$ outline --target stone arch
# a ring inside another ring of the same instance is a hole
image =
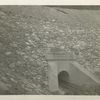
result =
[[[58,91],[59,91],[59,80],[61,83],[61,78],[64,76],[63,80],[66,81],[67,81],[68,78],[68,76],[70,81],[70,66],[71,68],[70,63],[69,61],[65,62],[67,61],[63,61],[63,64],[62,61],[49,61],[48,64],[49,62],[48,73],[48,79],[49,83],[48,81],[49,85],[49,89],[51,92]]]
[[[62,72],[63,74],[66,73],[67,71],[67,73],[64,79],[66,81],[67,76],[69,76],[70,82],[71,83],[81,86],[84,85],[90,85],[94,86],[95,85],[100,84],[100,80],[95,77],[95,76],[85,69],[84,69],[82,65],[81,66],[78,62],[77,63],[73,57],[74,56],[68,53],[65,54],[61,49],[60,51],[57,47],[57,49],[51,49],[51,51],[47,54],[46,58],[47,56],[48,64],[49,64],[48,71],[48,80],[49,90],[52,92],[59,91],[60,87],[59,89],[59,74],[61,75]],[[62,74],[61,79],[63,76]],[[63,72],[64,70],[64,73]]]

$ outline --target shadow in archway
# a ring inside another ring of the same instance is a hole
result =
[[[59,88],[63,89],[65,95],[76,95],[83,94],[83,91],[80,86],[79,86],[75,84],[71,83],[69,74],[67,74],[69,73],[65,71],[61,71],[58,75],[58,78]]]
[[[58,80],[59,86],[66,82],[67,84],[69,81],[69,76],[68,72],[64,71],[61,71],[58,75]]]

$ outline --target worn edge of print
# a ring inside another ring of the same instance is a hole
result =
[[[39,100],[44,99],[49,99],[47,100],[54,99],[60,99],[64,100],[67,99],[67,98],[71,100],[75,99],[74,95],[73,97],[72,95],[70,99],[70,96],[66,97],[67,96],[61,97],[63,96],[19,96],[21,97],[17,96],[11,96],[13,97],[9,96],[3,96],[1,97],[0,95],[0,98],[4,100],[9,100],[7,99],[12,100],[10,99],[19,100],[23,100],[21,99],[25,100],[29,100],[28,99],[32,100],[33,99],[37,100],[41,99]],[[99,100],[100,99],[99,96],[95,96],[94,98],[93,95],[91,99],[91,96],[87,97],[87,98],[83,96],[79,97],[79,96],[75,98],[83,100],[84,98],[89,100],[92,99]],[[40,5],[42,4],[40,3],[39,1]],[[94,3],[95,5],[95,0]],[[2,2],[1,0],[0,2]],[[10,0],[9,2],[11,2]],[[25,1],[24,0],[24,2],[25,2]],[[64,0],[64,2],[65,2],[65,1]],[[9,3],[8,2],[8,4],[9,4]],[[97,2],[97,4],[98,4],[98,3]],[[7,5],[7,4],[6,3],[6,5]]]

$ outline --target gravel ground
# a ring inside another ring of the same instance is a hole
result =
[[[35,94],[39,95],[43,94],[47,95],[48,94],[52,94],[48,89],[48,79],[47,74],[48,64],[45,57],[45,54],[48,53],[48,47],[52,45],[53,46],[61,48],[65,50],[65,52],[73,53],[76,59],[76,61],[83,65],[84,67],[85,68],[95,75],[100,78],[100,51],[99,53],[100,47],[100,9],[96,10],[97,9],[81,9],[73,9],[58,7],[36,6],[0,6],[0,78],[0,94]]]

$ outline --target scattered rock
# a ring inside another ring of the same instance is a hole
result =
[[[4,53],[6,54],[5,55],[9,56],[10,55],[13,53],[9,51]]]

